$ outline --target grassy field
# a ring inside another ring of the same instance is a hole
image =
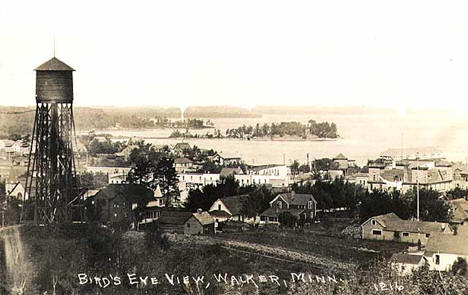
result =
[[[318,225],[299,232],[288,230],[260,230],[211,236],[160,235],[156,233],[132,232],[121,233],[90,224],[86,225],[62,225],[43,227],[24,226],[19,228],[20,238],[25,251],[24,260],[31,265],[29,273],[30,277],[24,294],[55,294],[81,294],[85,295],[98,294],[104,295],[145,294],[249,295],[310,294],[376,294],[374,284],[382,282],[397,284],[404,287],[403,292],[394,290],[385,294],[411,295],[422,294],[468,294],[468,277],[443,275],[427,272],[404,279],[395,276],[384,263],[370,263],[381,257],[386,257],[405,248],[405,244],[347,239],[336,235],[338,231]],[[257,288],[250,284],[218,283],[213,275],[224,273],[238,277],[251,274],[259,284],[259,276],[276,276],[288,286],[268,282]],[[96,283],[80,285],[77,276],[80,272],[99,277],[121,276],[123,283],[104,288]],[[0,294],[9,294],[15,281],[8,280],[11,270],[5,267],[5,248],[0,238],[0,279]],[[179,278],[205,276],[206,280],[203,290],[195,290],[193,282],[188,289],[182,284],[170,285],[165,278],[165,274],[175,275]],[[138,288],[129,284],[125,277],[129,273],[158,278],[161,284]],[[313,281],[299,284],[291,284],[291,273],[311,274]],[[345,282],[323,284],[315,282],[315,275],[321,276],[334,275]],[[338,272],[351,265],[352,273]],[[370,269],[359,269],[363,264]],[[442,293],[450,288],[454,292]]]
[[[257,230],[249,232],[224,234],[219,235],[217,238],[241,241],[265,245],[303,252],[325,257],[342,262],[351,263],[362,265],[367,263],[374,259],[381,257],[388,258],[393,254],[401,251],[407,248],[407,245],[399,243],[365,240],[359,240],[328,235],[324,233],[310,232],[295,232],[290,230],[272,231],[265,231]]]

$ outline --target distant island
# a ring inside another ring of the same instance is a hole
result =
[[[230,129],[226,130],[226,136],[232,138],[272,138],[294,137],[302,139],[319,138],[338,138],[337,127],[335,123],[322,122],[318,123],[314,120],[309,120],[307,124],[303,124],[299,122],[286,122],[267,124],[261,126],[258,122],[255,127],[244,125],[234,129]]]
[[[219,129],[215,129],[214,133],[200,134],[192,134],[188,132],[183,133],[176,129],[169,137],[174,138],[228,138],[254,140],[306,140],[329,139],[335,139],[339,137],[336,124],[332,122],[317,122],[314,120],[309,120],[307,124],[305,124],[298,122],[285,122],[266,124],[261,125],[258,123],[254,126],[248,126],[244,125],[237,128],[226,129],[224,133]]]

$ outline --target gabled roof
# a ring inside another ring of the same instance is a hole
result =
[[[231,213],[234,216],[238,215],[241,213],[242,205],[242,201],[248,196],[246,195],[237,195],[239,196],[234,196],[226,197],[219,199],[226,207]]]
[[[121,195],[130,201],[136,203],[140,200],[146,201],[150,202],[153,198],[153,192],[149,189],[142,185],[138,184],[108,184],[105,188],[101,189],[93,196],[88,199],[95,198],[112,199],[120,195]]]
[[[74,69],[69,66],[55,57],[53,57],[53,58],[42,64],[34,70],[37,71],[74,71]]]
[[[198,213],[193,213],[193,217],[199,221],[201,223],[199,224],[206,225],[213,224],[214,222],[214,220],[208,212],[199,212],[201,213],[196,212]]]
[[[383,179],[390,182],[399,181],[403,181],[404,179],[404,174],[405,174],[404,170],[400,169],[385,169],[380,175]]]
[[[375,216],[370,218],[369,220],[372,219],[376,220],[379,223],[384,227],[386,227],[388,223],[389,224],[397,222],[402,221],[402,219],[398,217],[395,213],[391,212],[392,213],[389,213],[382,215]],[[366,220],[365,224],[367,222]]]
[[[396,263],[408,264],[412,264],[416,265],[420,263],[423,258],[423,255],[419,254],[398,253],[397,253],[391,257],[390,261]]]
[[[446,233],[439,233],[431,235],[426,245],[425,251],[425,255],[431,255],[435,253],[440,253],[460,255],[468,256],[468,235],[459,234],[455,235]]]
[[[448,228],[448,223],[430,222],[411,220],[404,220],[400,218],[394,213],[390,213],[382,215],[376,216],[369,218],[375,220],[383,226],[385,230],[392,231],[423,233],[432,233],[441,232]]]
[[[299,194],[292,192],[288,193],[286,193],[280,194],[271,201],[270,200],[270,204],[271,204],[279,198],[283,199],[286,202],[290,205],[307,205],[309,200],[311,200],[316,203],[318,202],[315,199],[312,194]]]

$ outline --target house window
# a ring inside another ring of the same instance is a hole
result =
[[[221,211],[221,204],[218,204],[218,210]]]
[[[277,203],[278,208],[282,209],[280,208],[282,208],[282,203],[283,202],[279,201]]]
[[[277,222],[278,220],[278,218],[276,217],[269,217],[269,221],[272,222]]]
[[[402,236],[405,237],[409,237],[409,233],[407,232],[402,232]]]
[[[188,222],[187,224],[187,228],[190,228],[190,224]]]
[[[376,225],[376,221],[375,220],[371,220],[371,224],[374,225]]]
[[[382,235],[382,231],[380,230],[372,230],[372,234],[375,235]]]
[[[440,255],[436,254],[438,255],[435,255],[435,264],[438,265],[440,264]]]
[[[425,236],[427,238],[431,237],[430,236],[430,233],[426,233]]]
[[[312,209],[313,202],[312,201],[308,201],[308,209]]]
[[[266,221],[266,216],[260,216],[260,221]]]

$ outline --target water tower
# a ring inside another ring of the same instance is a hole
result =
[[[59,222],[66,222],[71,220],[71,205],[77,196],[77,187],[73,147],[75,137],[73,113],[73,69],[55,57],[36,68],[36,109],[29,160],[26,184],[26,190],[32,203],[25,219],[34,218],[35,224],[45,224]]]

